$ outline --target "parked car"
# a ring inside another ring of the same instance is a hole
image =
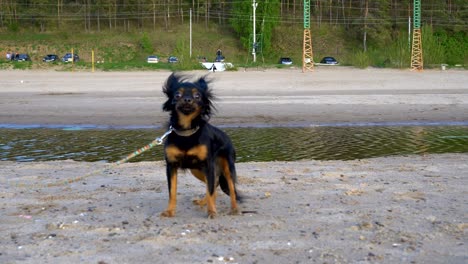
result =
[[[159,61],[159,57],[155,55],[151,55],[147,57],[147,63],[158,63]]]
[[[178,58],[174,56],[170,56],[168,59],[168,63],[177,63],[178,62]]]
[[[54,62],[59,60],[59,56],[54,54],[49,54],[45,56],[44,55],[43,62]]]
[[[325,57],[319,62],[322,64],[333,65],[337,65],[339,64],[337,60],[335,58],[331,57]]]
[[[16,54],[12,60],[17,61],[31,61],[31,60],[28,54]]]
[[[292,63],[293,63],[291,58],[287,57],[283,57],[281,58],[280,59],[280,64],[287,65],[292,65]]]
[[[62,58],[62,62],[72,62],[72,53],[66,53]],[[79,56],[75,53],[73,53],[73,62],[75,62],[79,61]]]

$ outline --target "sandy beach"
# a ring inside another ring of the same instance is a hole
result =
[[[468,153],[454,154],[395,156],[361,160],[343,161],[250,162],[237,164],[240,192],[247,197],[240,206],[243,213],[237,216],[228,215],[229,197],[219,194],[217,202],[219,216],[213,220],[207,219],[205,210],[192,204],[193,199],[202,196],[205,187],[188,173],[180,173],[177,216],[173,218],[160,218],[159,213],[165,209],[168,200],[164,163],[159,161],[131,163],[121,165],[67,161],[33,162],[18,163],[0,160],[0,263],[377,263],[467,263],[468,193]],[[311,73],[301,73],[299,69],[210,73],[214,92],[219,99],[216,105],[219,111],[211,120],[213,124],[225,126],[356,124],[416,124],[421,123],[468,124],[468,73],[462,70],[411,72],[407,70],[334,68],[322,67]],[[0,125],[102,125],[110,127],[126,127],[163,126],[168,114],[161,111],[162,96],[161,87],[170,72],[95,72],[0,71]],[[207,72],[191,72],[200,76]]]
[[[209,73],[213,90],[217,97],[217,114],[212,120],[213,124],[234,125],[272,124],[276,125],[369,122],[383,122],[468,121],[468,73],[463,70],[444,71],[430,70],[419,73],[406,70],[376,69],[361,70],[343,67],[335,68],[317,68],[314,72],[302,73],[299,69],[289,70],[279,70],[227,72]],[[0,123],[29,124],[96,124],[112,126],[161,126],[167,121],[167,113],[162,112],[161,106],[164,99],[161,89],[170,72],[58,72],[24,71],[0,71]],[[196,76],[207,74],[204,70],[190,73]]]

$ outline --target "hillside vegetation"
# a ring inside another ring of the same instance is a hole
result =
[[[195,69],[200,67],[198,59],[205,56],[210,62],[215,59],[217,49],[221,49],[226,59],[237,67],[281,67],[278,63],[279,57],[291,57],[296,67],[302,67],[304,20],[302,1],[259,1],[256,10],[256,63],[253,62],[252,50],[253,36],[253,16],[252,1],[219,1],[215,0],[183,1],[136,0],[72,1],[32,0],[28,1],[0,1],[0,68],[54,68],[65,70],[76,68],[90,68],[93,52],[97,69],[108,70],[156,69],[162,68],[185,69]],[[381,67],[408,68],[410,64],[411,50],[410,35],[408,31],[408,19],[412,6],[402,0],[311,0],[310,5],[310,26],[315,63],[325,56],[333,56],[343,65],[351,65],[363,68],[370,66]],[[441,64],[458,65],[468,65],[468,6],[465,1],[447,1],[429,0],[422,3],[421,18],[423,41],[424,67],[435,67]],[[58,63],[48,64],[42,62],[42,57],[47,54],[63,55],[72,50],[82,58],[76,65]],[[5,54],[10,51],[29,54],[33,60],[29,63],[6,63]],[[170,55],[178,56],[180,63],[170,65],[166,63],[146,64],[146,56],[152,54],[159,55],[164,63]]]

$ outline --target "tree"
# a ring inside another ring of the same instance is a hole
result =
[[[271,46],[271,40],[273,29],[279,22],[279,18],[280,4],[279,0],[266,0],[258,3],[256,11],[256,35],[260,35],[261,39],[256,37],[256,41],[261,43],[260,48],[267,53]],[[230,21],[231,26],[238,35],[243,45],[247,48],[251,47],[251,43],[253,31],[253,3],[249,0],[244,0],[242,1],[235,1],[232,6],[232,13],[233,15]]]
[[[48,18],[48,5],[49,1],[47,0],[32,0],[30,3],[30,8],[27,9],[25,13],[31,18],[31,25],[39,27],[40,31],[43,32],[46,30],[47,23],[48,21],[47,16]]]
[[[237,1],[233,2],[232,7],[232,18],[230,19],[230,23],[232,27],[237,34],[241,41],[244,47],[248,48],[252,33],[253,29],[252,28],[252,19],[253,13],[252,6],[252,2],[248,0],[241,1]]]
[[[279,21],[279,17],[280,1],[278,0],[267,0],[258,6],[263,9],[261,13],[262,19],[260,30],[262,36],[263,48],[262,46],[264,52],[269,52],[271,48],[272,43],[271,42],[274,27],[278,25]]]
[[[367,0],[361,0],[355,10],[359,10],[360,14],[354,14],[350,26],[350,30],[346,31],[356,39],[362,39],[363,46],[363,50],[366,51],[369,45],[379,46],[383,46],[391,40],[391,33],[390,8],[390,0],[375,0],[371,1]]]

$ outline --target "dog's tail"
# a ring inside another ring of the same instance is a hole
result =
[[[243,198],[244,197],[238,193],[236,186],[237,179],[236,170],[234,165],[234,161],[232,155],[231,158],[232,160],[228,160],[230,174],[234,184],[234,189],[236,197],[237,202],[242,202]],[[221,174],[219,178],[219,185],[223,192],[229,196],[230,194],[228,183],[225,176],[223,172],[221,172]]]
[[[230,195],[230,193],[227,181],[223,174],[221,174],[219,180],[220,187],[225,194]],[[235,186],[234,188],[235,193],[236,197],[236,200],[241,203],[242,203],[244,197],[242,196],[244,195],[240,195]]]

